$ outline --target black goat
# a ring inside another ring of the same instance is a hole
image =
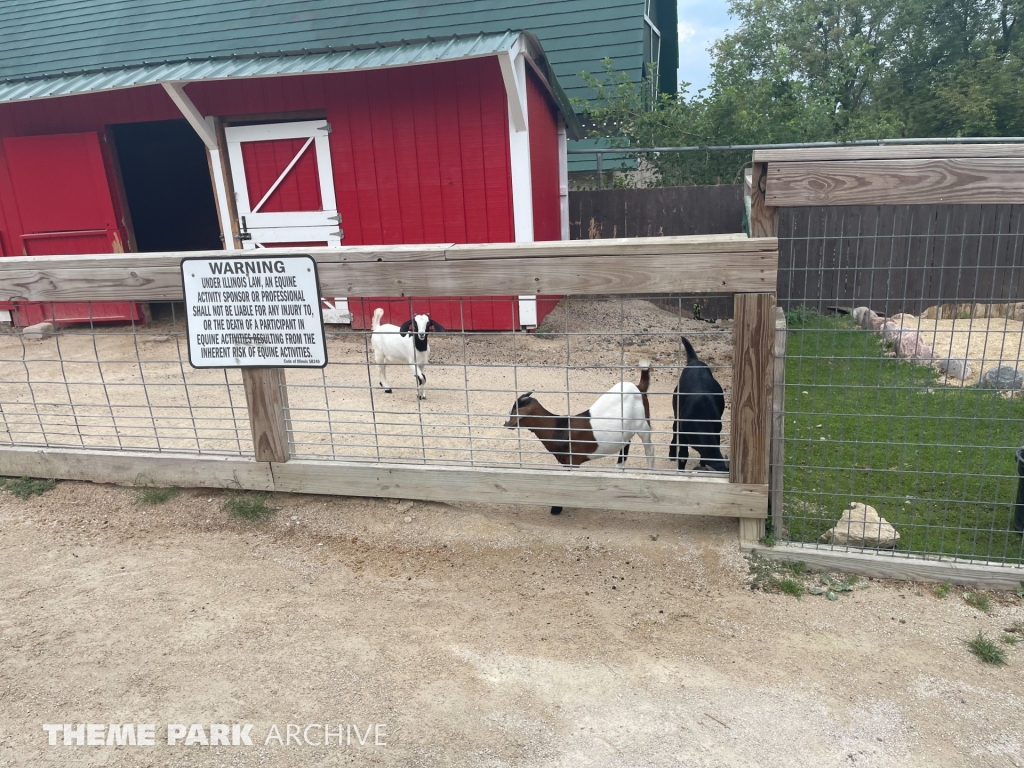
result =
[[[673,394],[674,431],[669,450],[669,458],[678,460],[678,469],[684,470],[689,457],[688,448],[693,447],[701,457],[698,466],[720,472],[729,472],[729,464],[720,451],[720,436],[725,403],[723,390],[706,363],[700,360],[689,341],[683,336],[682,341],[687,354],[687,361]]]

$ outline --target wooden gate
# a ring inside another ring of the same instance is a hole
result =
[[[226,127],[225,135],[243,249],[274,248],[294,246],[341,246],[343,236],[335,193],[328,136],[331,125],[325,120],[307,121]],[[327,297],[322,307],[325,323],[347,322],[350,316],[346,298]]]

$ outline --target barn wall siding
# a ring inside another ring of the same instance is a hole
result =
[[[510,242],[514,239],[507,113],[504,87],[496,57],[403,68],[323,75],[193,83],[186,90],[202,114],[225,117],[277,114],[316,110],[325,112],[333,127],[330,142],[335,187],[347,245],[441,242]],[[150,86],[74,97],[0,105],[0,137],[102,131],[106,125],[182,118],[180,113],[160,86]],[[5,158],[0,148],[0,248],[7,254],[20,253],[21,228]]]
[[[558,113],[533,71],[527,71],[527,94],[529,118],[534,233],[535,241],[561,240],[559,157],[558,148]]]

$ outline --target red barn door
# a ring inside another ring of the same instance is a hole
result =
[[[3,139],[3,149],[7,160],[21,227],[20,244],[23,255],[67,255],[124,252],[127,236],[117,211],[99,134],[87,133],[10,138]],[[16,323],[23,326],[45,321],[66,324],[100,321],[141,320],[141,304],[104,302],[88,303],[20,303],[15,303]]]

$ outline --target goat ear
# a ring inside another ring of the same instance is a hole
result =
[[[533,391],[529,391],[518,398],[518,401],[522,401],[526,399],[531,397],[533,395]]]
[[[408,336],[412,325],[412,320],[408,320],[401,325],[400,330],[400,335],[404,337]]]
[[[427,325],[427,330],[442,333],[446,332],[445,328],[435,321],[431,319]]]

